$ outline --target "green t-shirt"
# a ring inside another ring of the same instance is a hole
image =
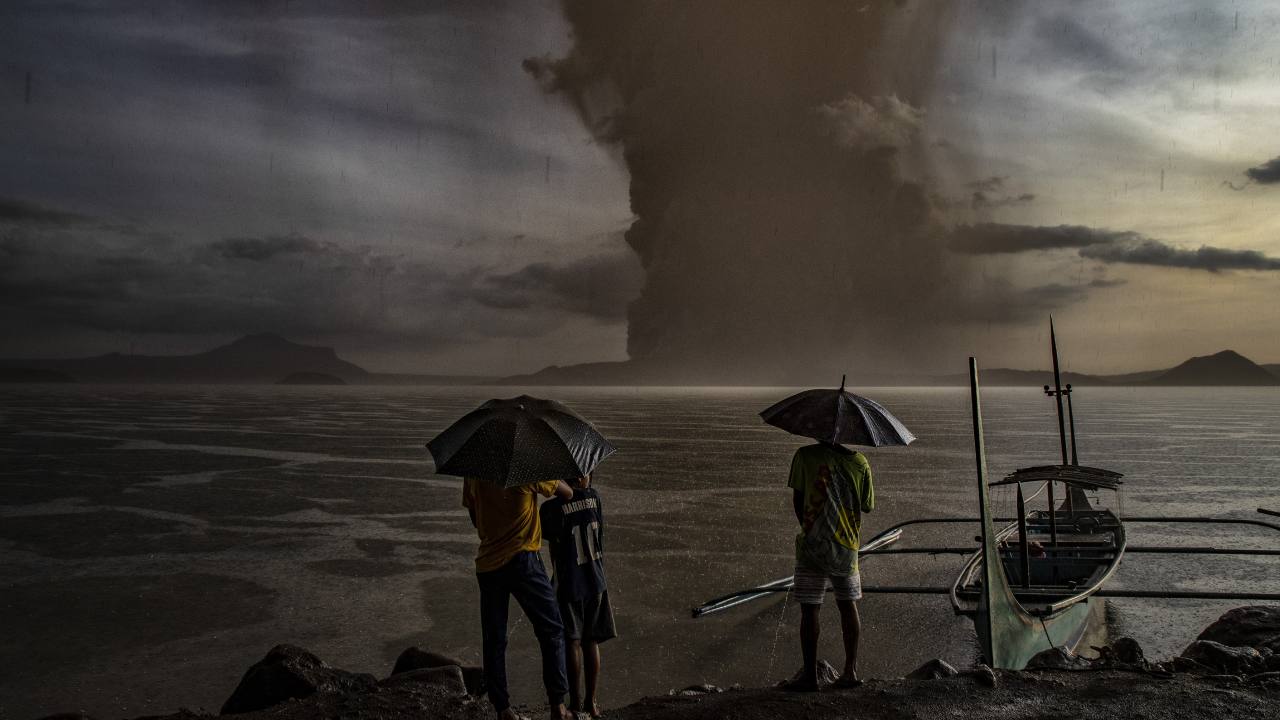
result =
[[[803,493],[803,513],[802,528],[796,539],[796,564],[831,575],[846,576],[858,571],[857,551],[860,546],[860,515],[874,509],[874,492],[870,467],[864,455],[855,451],[844,453],[840,449],[819,443],[799,448],[793,457],[788,486]]]

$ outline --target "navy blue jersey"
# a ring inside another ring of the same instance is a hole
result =
[[[592,488],[574,488],[573,499],[566,501],[557,497],[544,502],[540,509],[543,540],[548,544],[552,560],[557,598],[562,601],[580,600],[598,595],[606,589],[606,584],[603,560],[603,518],[601,502],[598,493]]]

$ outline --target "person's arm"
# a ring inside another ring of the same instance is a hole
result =
[[[793,508],[797,521],[803,529],[804,524],[805,482],[804,474],[805,468],[799,450],[793,456],[788,479],[788,487],[793,488]]]
[[[598,525],[597,530],[598,549],[602,554],[604,550],[603,547],[604,521],[603,516],[602,502],[598,494],[592,491],[592,496],[595,500],[596,504],[596,512]]]
[[[875,503],[873,477],[869,464],[864,457],[862,462],[864,473],[862,487],[862,491],[860,499],[861,511],[865,513],[871,512],[874,508]]]
[[[473,527],[477,527],[474,505],[474,499],[471,492],[472,489],[468,480],[464,480],[463,489],[462,505],[467,509],[470,520]]]
[[[562,480],[558,480],[554,492],[555,496],[564,500],[567,501],[571,500],[573,496],[573,489],[566,483]]]

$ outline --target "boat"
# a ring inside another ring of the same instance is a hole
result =
[[[970,381],[977,470],[981,545],[966,561],[949,593],[955,613],[973,618],[984,662],[995,669],[1022,669],[1037,653],[1057,647],[1074,653],[1092,623],[1101,615],[1093,597],[1118,569],[1126,547],[1124,525],[1113,509],[1094,506],[1087,493],[1119,490],[1121,473],[1068,463],[1019,469],[999,481],[988,482],[976,359],[970,358]],[[1017,509],[1015,519],[997,530],[991,513],[991,489],[1010,485],[1016,489]],[[1036,484],[1051,491],[1058,483],[1067,490],[1062,505],[1027,512],[1023,485]]]

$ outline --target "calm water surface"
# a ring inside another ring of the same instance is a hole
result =
[[[496,391],[492,388],[369,388],[87,387],[0,387],[0,597],[6,625],[0,636],[0,717],[17,719],[70,708],[109,718],[166,712],[185,706],[216,711],[248,667],[278,642],[301,644],[336,666],[385,676],[402,649],[413,644],[479,663],[479,631],[472,557],[476,540],[459,501],[459,481],[435,475],[423,442]],[[558,397],[595,422],[620,448],[596,477],[606,509],[609,580],[621,638],[604,645],[604,699],[609,706],[696,682],[762,684],[788,675],[797,668],[796,608],[780,596],[693,621],[688,610],[708,598],[790,574],[793,521],[785,479],[791,453],[805,441],[761,424],[755,412],[790,392],[783,389],[555,389],[532,391]],[[1280,389],[1089,389],[1076,391],[1081,460],[1125,473],[1124,514],[1257,517],[1255,507],[1280,508]],[[900,416],[921,439],[909,448],[868,451],[876,477],[877,509],[863,523],[868,533],[913,516],[974,516],[975,492],[966,389],[866,389]],[[952,615],[946,597],[872,595],[862,603],[865,638],[860,666],[866,676],[896,676],[935,656],[966,665],[975,656],[972,624]],[[1050,400],[1032,388],[986,390],[988,454],[993,475],[1058,458],[1056,425]],[[1257,558],[1133,555],[1113,585],[1134,588],[1233,588],[1280,592],[1280,560]],[[1113,600],[1108,611],[1110,631],[1134,635],[1154,657],[1169,657],[1234,602]],[[885,556],[863,561],[864,584],[950,585],[959,557]],[[1192,526],[1131,525],[1132,544],[1221,544],[1278,547],[1280,533]],[[526,620],[515,620],[508,663],[516,702],[538,703],[536,644]],[[969,543],[977,527],[910,531],[904,546]],[[839,664],[838,620],[827,610],[822,655]]]

